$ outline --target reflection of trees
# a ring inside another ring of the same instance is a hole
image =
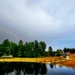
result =
[[[50,68],[54,68],[54,64],[51,63],[50,66]]]
[[[19,69],[17,69],[15,73],[16,75],[20,75],[21,74],[21,70]]]
[[[41,75],[46,74],[47,73],[47,69],[45,64],[42,64],[41,71],[40,70]]]
[[[3,75],[5,74],[5,68],[3,67],[5,67],[4,63],[0,63],[0,74]]]
[[[14,69],[13,69],[13,64],[10,63],[0,63],[0,73],[1,75],[7,74],[13,72]],[[11,68],[12,67],[12,68]],[[2,74],[1,74],[2,73]]]
[[[63,68],[61,67],[63,66],[59,65],[60,68]]]
[[[21,71],[24,75],[29,74],[36,75],[41,74],[42,75],[46,74],[47,70],[46,65],[45,64],[35,63],[25,63],[19,62],[21,63],[0,63],[0,74],[2,75],[10,73],[14,71],[15,71],[15,74],[17,75],[21,75]]]

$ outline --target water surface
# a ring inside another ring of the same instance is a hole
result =
[[[66,67],[64,66],[60,66],[52,64],[48,64],[34,63],[27,63],[19,62],[13,63],[15,62],[11,63],[3,62],[4,63],[0,63],[0,75],[75,75],[75,69]]]

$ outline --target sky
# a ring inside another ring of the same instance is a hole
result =
[[[0,0],[0,42],[1,42],[6,39],[8,39],[15,42],[19,41],[21,39],[28,42],[36,40],[40,41],[44,41],[46,43],[47,47],[50,46],[52,46],[54,50],[59,49],[63,49],[64,47],[75,48],[75,32],[74,34],[75,30],[75,0]]]

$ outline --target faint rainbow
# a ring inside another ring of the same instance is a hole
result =
[[[22,38],[17,35],[9,30],[3,27],[0,27],[0,29],[4,31],[9,33],[19,40],[22,40]]]

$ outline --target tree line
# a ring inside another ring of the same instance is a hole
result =
[[[45,54],[46,45],[45,42],[41,41],[39,43],[36,39],[34,42],[25,42],[25,43],[21,40],[17,43],[19,44],[17,44],[13,42],[10,42],[7,38],[6,41],[5,39],[1,45],[0,43],[0,56],[14,55],[12,56],[15,57],[35,57],[44,56]]]
[[[66,48],[66,47],[62,50],[65,52],[75,53],[75,48]]]
[[[5,39],[0,45],[0,56],[4,56],[11,55],[14,57],[35,57],[48,56],[61,56],[63,52],[66,52],[75,53],[75,49],[73,48],[64,48],[63,50],[59,49],[58,49],[55,51],[52,50],[54,49],[50,46],[49,45],[48,50],[46,50],[46,43],[42,41],[39,42],[36,40],[32,42],[24,42],[21,40],[20,39],[17,45],[15,42],[10,41],[7,39]]]

